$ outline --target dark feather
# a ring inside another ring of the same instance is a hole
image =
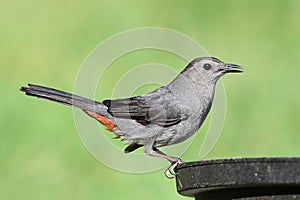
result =
[[[63,104],[76,107],[84,110],[95,111],[99,102],[94,101],[80,96],[65,92],[51,88],[46,87],[32,84],[28,84],[28,87],[21,87],[20,89],[21,91],[26,93],[26,95],[32,96],[45,99]]]
[[[173,97],[168,89],[164,88],[160,88],[159,92],[147,94],[147,95],[128,98],[123,99],[109,100],[104,100],[102,103],[108,107],[108,111],[112,116],[117,118],[132,119],[141,124],[146,126],[152,123],[156,124],[163,127],[169,127],[177,124],[181,122],[186,116],[182,109],[181,104]]]
[[[129,153],[143,146],[143,145],[138,144],[134,143],[132,144],[131,144],[125,148],[124,153]]]

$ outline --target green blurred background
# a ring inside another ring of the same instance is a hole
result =
[[[30,82],[51,86],[68,91],[72,91],[77,72],[86,55],[98,44],[113,35],[129,29],[148,26],[153,26],[173,29],[189,35],[205,47],[210,54],[223,60],[243,65],[246,69],[244,74],[227,76],[223,78],[227,93],[227,117],[221,137],[213,150],[205,159],[231,157],[288,156],[300,156],[300,125],[299,121],[300,105],[299,81],[300,69],[300,0],[278,0],[178,1],[103,1],[40,1],[36,0],[22,1],[0,0],[0,64],[1,68],[0,79],[1,100],[0,109],[0,125],[1,129],[0,150],[1,161],[0,168],[0,199],[154,199],[187,199],[177,194],[174,181],[165,179],[162,170],[146,174],[126,174],[111,169],[98,162],[85,150],[78,137],[70,108],[26,97],[18,91],[19,87]],[[171,65],[177,70],[183,69],[185,63],[181,61],[176,62],[165,54],[153,53],[149,51],[118,63],[122,65],[136,65],[136,59],[140,62],[161,61]],[[189,149],[183,156],[184,161],[198,160],[199,147],[208,124],[207,121]]]

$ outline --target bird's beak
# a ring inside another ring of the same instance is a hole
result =
[[[244,68],[243,70],[243,67],[240,66],[235,64],[225,64],[224,73],[238,73],[243,72]]]

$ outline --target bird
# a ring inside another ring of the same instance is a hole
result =
[[[148,93],[139,96],[117,99],[106,99],[101,102],[59,90],[34,84],[29,84],[19,89],[27,95],[48,100],[80,109],[89,116],[95,119],[103,125],[108,130],[114,133],[117,138],[121,138],[128,145],[124,150],[125,153],[130,153],[142,146],[146,155],[168,160],[172,164],[164,171],[165,177],[172,178],[176,175],[174,171],[177,165],[184,162],[180,158],[166,154],[159,149],[161,147],[176,144],[184,141],[196,133],[203,123],[207,116],[212,106],[217,81],[224,75],[228,73],[237,73],[245,71],[242,66],[234,64],[228,64],[215,57],[198,57],[189,62],[186,67],[167,85],[162,86]]]

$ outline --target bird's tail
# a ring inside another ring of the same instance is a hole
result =
[[[104,106],[102,103],[88,99],[84,97],[82,97],[72,94],[58,90],[42,86],[32,84],[28,84],[28,87],[22,87],[21,86],[20,91],[25,92],[26,95],[32,96],[45,99],[63,104],[71,106],[87,111],[97,112],[98,108]]]

